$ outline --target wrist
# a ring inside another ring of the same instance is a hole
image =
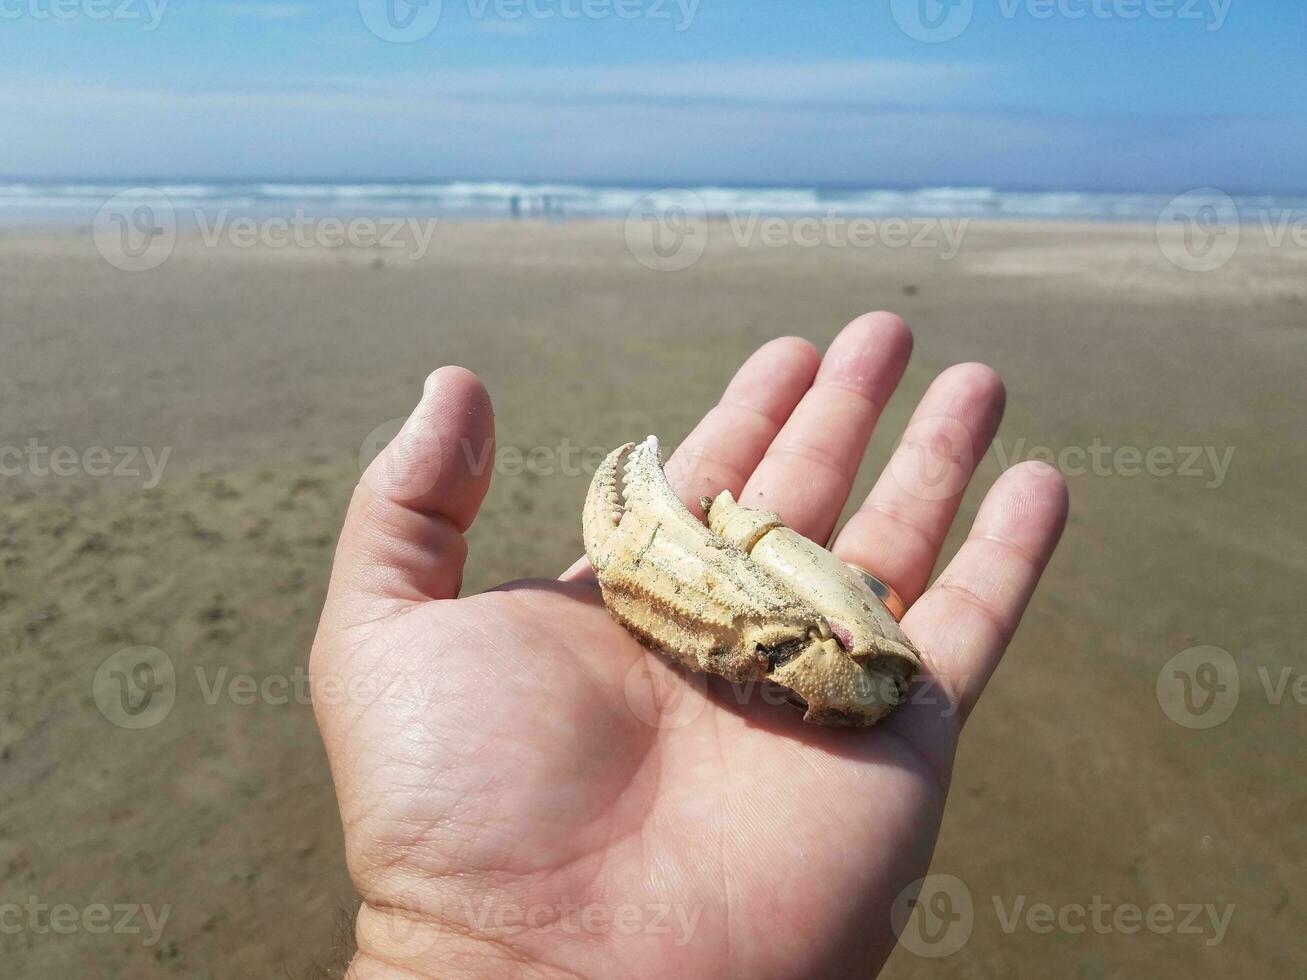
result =
[[[504,942],[466,930],[452,923],[436,922],[396,909],[379,909],[364,903],[360,908],[356,924],[357,952],[346,975],[346,980],[476,980],[573,980],[576,974],[539,963]]]

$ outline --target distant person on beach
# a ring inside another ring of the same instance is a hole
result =
[[[1061,475],[1042,462],[1015,465],[989,489],[968,538],[933,585],[930,577],[973,470],[994,437],[1004,406],[1004,387],[992,369],[965,363],[943,371],[924,395],[887,470],[830,547],[889,583],[910,606],[902,624],[927,661],[928,691],[867,732],[833,731],[807,726],[785,705],[734,701],[641,648],[606,612],[584,561],[556,580],[522,581],[458,600],[467,547],[464,537],[488,489],[492,468],[474,465],[495,437],[490,397],[476,376],[456,366],[435,371],[405,429],[364,474],[348,512],[311,661],[315,707],[340,801],[351,877],[362,898],[351,977],[750,977],[874,976],[891,951],[930,860],[944,807],[959,732],[1010,640],[1065,523],[1068,497]],[[874,312],[848,325],[823,357],[804,339],[776,339],[751,356],[667,467],[686,502],[726,487],[819,542],[829,541],[882,408],[904,374],[913,340],[898,316]],[[516,534],[531,535],[531,514],[522,514]]]

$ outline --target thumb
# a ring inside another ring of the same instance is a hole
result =
[[[346,627],[374,620],[391,608],[418,601],[457,597],[460,588],[467,550],[464,533],[473,521],[489,487],[494,453],[494,418],[489,396],[479,377],[465,369],[453,366],[440,368],[428,377],[421,400],[399,433],[366,470],[354,492],[338,544],[324,618]]]

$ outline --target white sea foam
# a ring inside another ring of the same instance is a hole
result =
[[[498,181],[398,182],[376,181],[335,182],[278,180],[257,182],[141,181],[86,180],[61,182],[26,180],[0,181],[0,221],[37,213],[57,219],[84,220],[117,195],[162,194],[179,210],[245,210],[289,214],[301,208],[323,214],[376,212],[489,217],[546,215],[557,218],[624,218],[641,202],[657,207],[677,204],[709,215],[946,217],[1153,221],[1165,210],[1173,195],[1074,191],[1007,191],[989,187],[945,186],[910,189],[883,188],[753,187],[720,184],[675,188]],[[1240,213],[1249,216],[1270,212],[1307,213],[1307,196],[1234,195]]]

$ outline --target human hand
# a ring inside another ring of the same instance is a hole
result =
[[[873,977],[895,943],[888,909],[903,889],[926,872],[939,826],[959,731],[1010,639],[1066,520],[1066,485],[1052,467],[1030,462],[1007,471],[988,493],[967,541],[930,589],[925,587],[968,480],[995,434],[1005,401],[1001,382],[989,368],[969,363],[941,373],[923,398],[888,468],[832,546],[835,553],[889,583],[911,607],[901,624],[923,655],[930,692],[866,731],[828,730],[802,724],[799,711],[764,696],[683,672],[641,646],[608,616],[584,560],[557,581],[524,581],[458,600],[466,549],[464,538],[488,488],[491,468],[471,469],[494,438],[490,399],[475,376],[457,367],[435,371],[407,427],[369,469],[351,502],[311,660],[315,706],[341,804],[350,873],[362,898],[352,978],[479,977]],[[912,337],[898,317],[878,312],[852,322],[822,358],[806,341],[786,337],[755,352],[666,467],[688,506],[727,487],[745,504],[773,510],[814,541],[827,542],[845,502],[875,422],[906,368]]]

